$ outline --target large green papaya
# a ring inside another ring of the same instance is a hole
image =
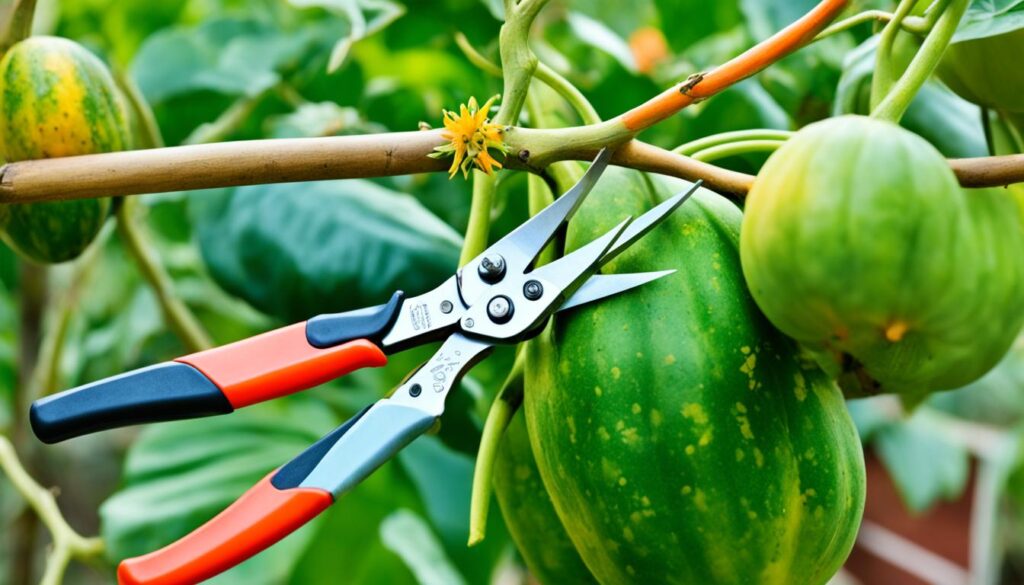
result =
[[[747,199],[741,244],[743,270],[755,300],[777,327],[819,354],[839,371],[843,388],[852,393],[894,392],[914,403],[933,391],[963,387],[991,369],[1007,351],[1024,323],[1024,233],[1014,197],[995,191],[969,193],[962,190],[944,158],[923,139],[891,123],[847,115],[806,127],[773,155],[761,171]]]
[[[67,39],[51,37],[33,37],[15,44],[0,62],[0,146],[7,161],[62,157],[116,151],[130,148],[130,126],[127,108],[110,72],[99,59],[83,47]],[[24,256],[40,262],[62,262],[78,256],[93,239],[106,219],[110,204],[108,198],[0,206],[0,233],[5,241]]]
[[[676,273],[630,293],[556,317],[552,326],[528,346],[524,408],[537,465],[562,522],[592,574],[602,583],[823,584],[837,571],[852,547],[863,508],[865,485],[861,445],[838,388],[814,365],[801,362],[793,343],[773,329],[759,312],[744,286],[738,255],[740,212],[733,204],[703,189],[643,240],[606,267],[610,273],[676,269]],[[626,215],[638,216],[671,194],[666,188],[655,189],[638,173],[611,168],[570,225],[567,247],[573,250],[616,224]]]
[[[531,448],[524,417],[521,411],[512,420],[502,439],[494,469],[493,483],[498,501],[509,532],[532,575],[543,585],[584,585],[596,582],[582,560],[555,511],[550,496],[545,488]]]

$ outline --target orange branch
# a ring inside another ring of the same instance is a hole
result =
[[[816,35],[829,25],[848,4],[848,0],[823,0],[818,6],[793,24],[738,56],[708,73],[692,77],[639,106],[623,114],[620,119],[631,132],[635,133],[647,128],[667,118],[693,103],[710,97],[742,80],[752,76],[810,42]]]

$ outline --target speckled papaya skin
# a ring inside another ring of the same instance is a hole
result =
[[[1024,230],[1015,198],[1003,190],[969,192],[962,190],[944,158],[922,138],[887,122],[849,115],[806,127],[768,160],[747,198],[741,242],[743,268],[749,288],[763,311],[779,329],[818,353],[840,371],[842,387],[850,392],[895,392],[912,403],[937,390],[962,387],[989,371],[1005,354],[1024,324]]]
[[[52,37],[32,37],[13,46],[0,62],[0,146],[7,161],[51,158],[118,151],[130,148],[130,128],[127,108],[108,69],[100,60],[83,47],[69,40]],[[62,202],[9,205],[0,210],[0,225],[5,241],[25,257],[44,263],[62,262],[78,256],[97,234],[107,215],[110,203],[107,198]]]
[[[739,265],[738,242],[741,213],[733,204],[703,189],[642,241],[606,267],[606,273],[677,269],[674,275],[598,304],[556,316],[553,325],[529,346],[524,404],[534,455],[560,519],[592,573],[604,585],[647,583],[680,584],[826,584],[850,552],[862,514],[865,491],[861,445],[838,388],[814,365],[799,360],[795,346],[764,319],[746,290]],[[629,215],[639,215],[673,192],[634,172],[610,169],[570,226],[567,248],[575,249]]]
[[[566,532],[553,506],[550,495],[545,488],[531,448],[524,417],[521,412],[516,415],[503,436],[495,464],[493,480],[496,495],[507,527],[532,576],[543,585],[584,585],[596,583]]]

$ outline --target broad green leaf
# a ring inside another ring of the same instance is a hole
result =
[[[799,19],[814,8],[820,2],[817,0],[740,0],[740,5],[748,23],[748,27],[753,37],[759,41],[765,39]]]
[[[626,41],[602,22],[578,12],[572,12],[567,15],[568,22],[572,30],[580,39],[594,48],[605,52],[615,58],[623,68],[632,72],[636,70],[636,64],[631,49]]]
[[[721,0],[713,2],[707,2],[703,0],[654,0],[660,15],[662,29],[670,46],[680,52],[688,50],[694,45],[709,37],[743,24],[743,16],[736,0]]]
[[[623,10],[621,4],[604,0],[575,0],[566,3],[574,12],[583,14],[606,27],[621,39],[627,39],[637,30],[643,27],[652,26],[658,24],[658,11],[653,0],[633,0],[629,5],[629,10]]]
[[[891,408],[885,406],[886,398],[867,398],[847,401],[847,408],[856,427],[862,443],[869,444],[874,438],[876,432],[892,424]]]
[[[469,509],[474,461],[472,456],[451,450],[435,436],[425,436],[413,443],[400,454],[398,460],[418,491],[431,526],[435,529],[443,549],[469,583],[484,583],[489,578],[494,566],[506,549],[508,538],[499,514],[489,516],[487,540],[471,549],[466,546],[469,530]],[[442,429],[447,419],[447,415],[442,421]]]
[[[290,138],[361,134],[385,131],[382,127],[366,122],[355,108],[343,107],[333,102],[303,103],[293,113],[272,117],[267,120],[270,138]]]
[[[155,550],[181,537],[218,513],[273,469],[288,461],[331,429],[338,422],[319,401],[299,397],[250,407],[227,416],[162,424],[148,427],[129,451],[124,468],[124,486],[100,507],[101,524],[110,559],[115,561]],[[316,527],[306,527],[272,548],[214,581],[221,584],[250,584],[256,582],[279,582],[287,576],[314,534]]]
[[[1024,419],[1024,337],[1022,337],[998,365],[982,378],[966,387],[958,390],[936,394],[927,402],[930,406],[968,420],[1000,426],[1006,428],[1018,426]]]
[[[959,26],[953,42],[959,42],[995,36],[1024,28],[1024,0],[974,0],[971,4]]]
[[[361,308],[385,302],[398,289],[412,296],[439,284],[455,271],[461,242],[457,234],[413,199],[364,180],[269,185],[210,191],[195,196],[191,206],[203,257],[216,281],[230,293],[243,298],[258,309],[286,321],[302,320],[317,314]]]
[[[900,495],[909,510],[915,513],[923,513],[940,500],[952,501],[961,495],[966,486],[969,475],[969,453],[966,447],[955,442],[944,433],[942,428],[929,419],[929,414],[922,410],[908,420],[887,426],[878,431],[872,444],[894,482]]]
[[[420,585],[463,585],[467,583],[446,555],[425,521],[413,512],[405,509],[396,512],[387,518],[381,526],[380,531],[381,537],[387,547],[401,558],[415,575]]]
[[[253,96],[280,82],[282,69],[297,64],[312,48],[321,42],[333,23],[321,22],[312,23],[298,31],[287,31],[264,20],[226,18],[205,22],[197,27],[176,27],[159,32],[148,39],[140,49],[131,66],[131,72],[147,100],[155,104],[173,97],[206,90],[232,96],[242,95]]]
[[[406,12],[404,6],[390,0],[288,0],[291,5],[301,8],[319,7],[339,15],[347,21],[348,29],[335,44],[330,55],[327,68],[330,73],[338,70],[344,63],[352,46],[360,40],[381,30]]]
[[[988,152],[980,109],[960,98],[936,82],[929,80],[911,103],[901,122],[902,126],[918,134],[930,142],[946,156],[956,158],[986,156]],[[839,81],[833,114],[869,114],[870,90],[878,41],[877,35],[864,42],[847,56],[843,73]]]
[[[311,544],[297,562],[295,571],[288,582],[297,585],[316,583],[343,583],[347,585],[414,585],[416,580],[401,558],[386,546],[381,535],[381,522],[402,508],[419,509],[415,492],[394,463],[387,463],[351,492],[341,497],[323,516],[323,520]]]

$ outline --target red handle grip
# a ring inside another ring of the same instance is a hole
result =
[[[118,581],[120,585],[192,585],[221,573],[269,547],[315,517],[333,503],[333,497],[329,492],[313,488],[294,488],[279,490],[271,484],[272,472],[225,510],[193,532],[160,550],[143,556],[122,561],[118,568]]]
[[[218,386],[235,409],[307,389],[365,367],[378,367],[387,364],[387,357],[379,347],[370,341],[362,339],[323,349],[314,347],[307,341],[305,321],[220,347],[182,357],[177,360],[195,367]]]

